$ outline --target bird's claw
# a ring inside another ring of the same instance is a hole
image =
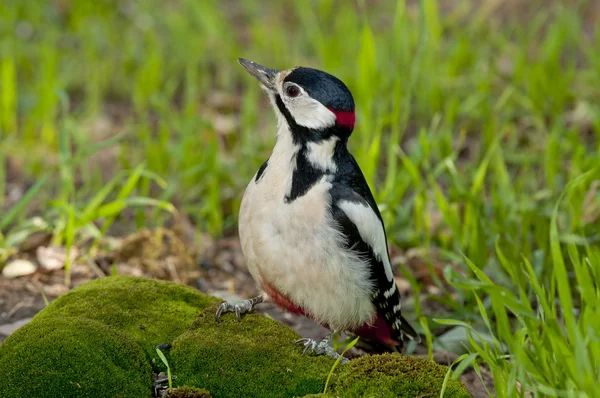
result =
[[[303,353],[302,351],[302,356],[303,356],[310,350],[316,354],[320,354],[316,351],[318,351],[318,343],[314,340],[310,338],[302,338],[295,341],[294,344],[303,344],[304,346]]]
[[[302,354],[303,356],[310,351],[315,355],[327,355],[335,359],[341,357],[340,363],[347,363],[349,360],[338,353],[329,345],[329,338],[326,338],[320,342],[318,342],[310,338],[302,338],[297,340],[296,340],[294,344],[303,344],[304,348]]]
[[[238,321],[241,321],[241,315],[251,311],[255,303],[251,300],[245,300],[231,304],[227,302],[223,302],[219,307],[215,315],[217,322],[220,317],[223,313],[231,312],[235,312],[236,317]]]

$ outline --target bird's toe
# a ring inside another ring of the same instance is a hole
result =
[[[215,315],[216,321],[218,321],[220,317],[223,313],[228,312],[228,307],[229,309],[230,305],[228,302],[223,302],[218,308]]]
[[[262,297],[261,296],[251,299],[245,300],[237,302],[232,304],[227,302],[222,303],[217,310],[216,315],[216,320],[218,321],[222,314],[229,312],[234,312],[238,321],[241,321],[242,315],[252,311],[255,305],[262,302]]]
[[[306,345],[308,341],[309,342],[313,340],[309,338],[300,338],[293,343],[296,344],[301,344]]]
[[[336,359],[340,357],[340,354],[335,351],[330,345],[330,341],[329,336],[323,340],[318,342],[310,338],[302,338],[295,341],[295,344],[303,344],[304,348],[302,354],[303,356],[310,352],[314,355],[326,355]],[[342,356],[341,363],[347,363],[348,359]]]

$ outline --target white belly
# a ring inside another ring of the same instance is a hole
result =
[[[290,185],[289,170],[284,167],[277,167],[278,158],[272,156],[258,184],[253,179],[248,186],[242,201],[239,222],[239,230],[242,248],[249,270],[260,288],[269,284],[320,322],[328,324],[332,330],[348,330],[373,320],[375,310],[370,298],[373,288],[369,279],[368,268],[361,259],[344,248],[344,238],[335,227],[329,211],[331,182],[325,176],[304,195],[289,203],[283,202]]]

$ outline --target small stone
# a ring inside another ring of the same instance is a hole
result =
[[[39,246],[36,251],[37,260],[42,268],[49,271],[61,269],[65,266],[67,259],[67,249],[61,246]],[[69,256],[72,264],[77,257],[79,253],[78,249],[75,247],[70,247]]]
[[[33,273],[37,270],[37,266],[29,260],[20,259],[16,259],[8,263],[2,270],[2,276],[8,279],[12,279],[23,276],[29,275]]]

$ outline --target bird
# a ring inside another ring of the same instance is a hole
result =
[[[345,84],[335,76],[314,68],[300,67],[284,70],[272,69],[239,57],[239,64],[258,81],[268,96],[277,120],[276,142],[270,156],[260,167],[247,186],[241,202],[238,229],[243,255],[251,275],[262,293],[258,296],[235,303],[223,302],[216,312],[217,322],[223,313],[234,312],[238,319],[262,302],[270,301],[288,311],[311,319],[331,331],[321,342],[303,337],[295,342],[304,345],[303,355],[309,352],[318,355],[340,356],[331,346],[332,335],[341,332],[348,332],[399,350],[407,340],[420,341],[418,334],[401,313],[401,296],[395,281],[390,262],[384,223],[373,195],[357,162],[347,147],[356,119],[354,98]]]

